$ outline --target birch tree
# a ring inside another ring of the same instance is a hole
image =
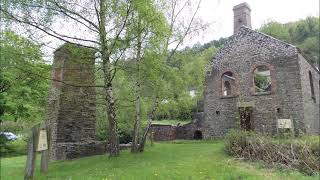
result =
[[[166,33],[168,33],[168,29],[163,14],[157,8],[158,3],[152,0],[148,0],[143,2],[146,4],[139,3],[135,5],[135,12],[133,15],[133,31],[132,35],[137,38],[132,42],[132,47],[134,54],[133,60],[135,65],[134,68],[134,90],[135,100],[134,98],[135,106],[135,114],[132,143],[131,152],[135,153],[143,150],[144,140],[140,138],[141,118],[141,102],[143,97],[142,90],[143,86],[147,84],[145,76],[147,71],[149,72],[154,70],[154,67],[150,66],[146,68],[142,68],[144,61],[153,61],[146,56],[145,57],[145,53],[154,53],[154,51],[159,51],[159,49],[164,43],[164,38]],[[146,133],[142,136],[145,137]]]

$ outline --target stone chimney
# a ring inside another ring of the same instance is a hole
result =
[[[234,17],[234,34],[239,30],[242,25],[246,26],[250,28],[251,28],[251,14],[250,16],[251,10],[249,6],[246,2],[239,4],[233,7]]]

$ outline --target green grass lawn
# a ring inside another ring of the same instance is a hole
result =
[[[254,180],[263,179],[295,179],[299,180],[308,179],[319,179],[319,176],[315,177],[311,177],[305,176],[297,172],[264,168],[257,163],[250,163],[232,159],[232,157],[228,156],[224,153],[224,145],[222,141],[176,141],[172,142],[157,143],[152,147],[147,147],[145,152],[141,154],[132,154],[128,151],[122,151],[120,157],[116,158],[109,158],[105,155],[93,156],[71,161],[59,161],[50,163],[48,175],[39,175],[39,165],[40,155],[38,159],[35,179],[40,179],[79,180],[92,180],[90,179],[98,180],[135,179],[139,180],[148,179],[162,179],[166,180],[173,179],[218,179],[216,180],[226,179],[230,180],[235,179],[250,179]],[[24,156],[14,157],[1,159],[1,180],[23,179],[24,168],[26,157]]]

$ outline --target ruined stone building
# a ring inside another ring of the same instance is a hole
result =
[[[295,132],[302,132],[310,134],[319,133],[319,69],[311,64],[295,46],[269,36],[251,29],[251,19],[250,15],[251,9],[247,3],[241,3],[233,8],[234,14],[234,33],[217,53],[212,61],[212,67],[206,75],[204,95],[204,118],[199,129],[202,131],[204,138],[221,137],[232,128],[239,128],[267,133],[277,133],[280,121],[289,119]]]
[[[278,133],[281,122],[287,122],[285,127],[297,133],[319,134],[319,69],[311,64],[295,46],[274,38],[267,35],[251,29],[251,9],[247,3],[241,3],[233,8],[234,14],[234,33],[217,53],[212,60],[212,66],[207,73],[205,81],[204,98],[197,106],[197,111],[193,113],[193,122],[182,126],[154,125],[152,129],[155,134],[156,140],[191,139],[207,139],[224,136],[231,129],[242,129],[250,131],[273,134]]]

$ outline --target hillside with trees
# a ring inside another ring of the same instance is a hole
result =
[[[270,22],[263,25],[259,30],[260,31],[274,37],[296,46],[300,49],[307,59],[314,63],[320,63],[319,59],[320,55],[319,48],[320,50],[319,43],[320,33],[319,17],[308,17],[305,19],[301,20],[284,24],[281,24],[277,22]]]

